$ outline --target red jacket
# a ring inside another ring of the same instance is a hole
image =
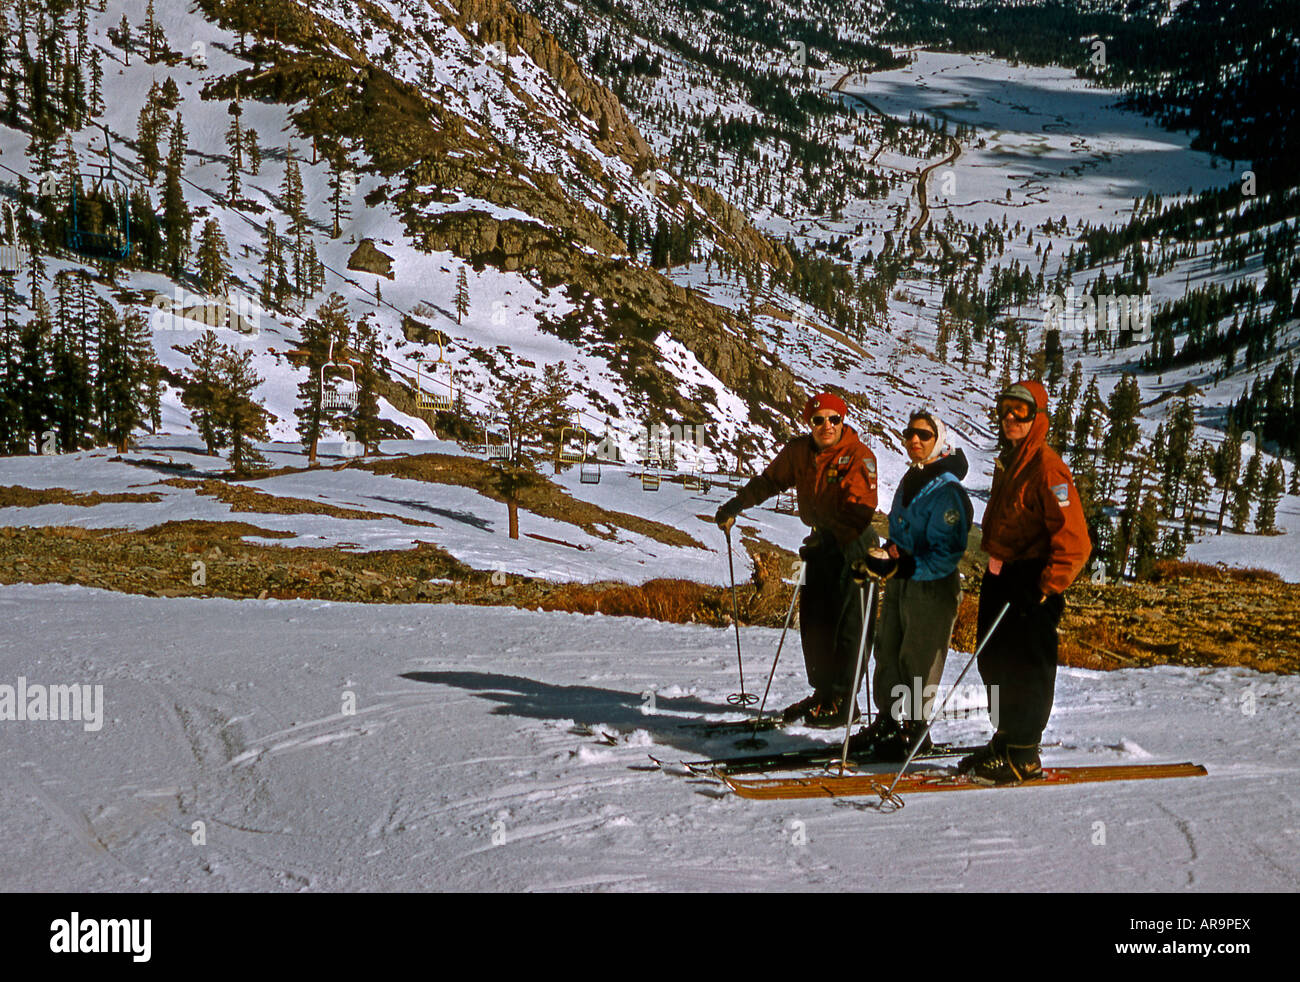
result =
[[[844,425],[840,440],[830,448],[819,451],[810,434],[797,437],[785,446],[762,473],[750,481],[736,498],[744,508],[754,507],[781,491],[796,488],[799,517],[805,525],[831,533],[842,549],[855,541],[870,524],[877,502],[877,466],[875,456],[860,440],[851,426]]]
[[[1031,425],[1030,433],[1021,444],[1004,452],[997,461],[983,524],[982,547],[990,556],[1005,562],[1047,559],[1047,563],[1038,584],[1044,594],[1064,593],[1090,558],[1091,545],[1079,495],[1068,467],[1045,442],[1049,426],[1046,391],[1038,382],[1023,383],[1036,395],[1039,411]]]

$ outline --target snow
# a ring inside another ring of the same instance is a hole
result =
[[[75,721],[5,721],[0,751],[0,880],[9,890],[232,891],[468,890],[479,891],[847,891],[1294,891],[1300,884],[1297,679],[1233,669],[1161,668],[1104,673],[1061,668],[1043,762],[1049,765],[1197,761],[1208,778],[912,797],[893,815],[864,809],[865,800],[758,802],[736,798],[716,782],[647,770],[649,752],[672,761],[734,751],[729,737],[707,739],[677,726],[683,717],[734,717],[725,697],[735,686],[735,654],[730,631],[641,620],[476,607],[140,598],[62,585],[0,587],[8,629],[0,643],[0,684],[103,684],[104,726],[92,733]],[[778,667],[771,700],[778,706],[805,694],[797,644]],[[755,679],[776,647],[777,630],[744,629],[747,668]],[[968,742],[988,735],[987,722],[977,717],[936,723],[936,736]],[[839,738],[836,732],[797,731],[770,736],[772,750]],[[953,653],[944,680],[951,684],[967,658]],[[587,729],[615,735],[609,747]]]

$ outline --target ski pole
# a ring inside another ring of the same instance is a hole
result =
[[[738,606],[730,530],[729,524],[725,529],[727,544],[728,560],[733,606],[733,621],[735,632],[740,684],[740,692],[728,694],[727,700],[730,705],[748,706],[758,701],[758,696],[746,693],[743,675],[743,661],[741,657]]]
[[[857,693],[864,661],[863,657],[868,631],[869,619],[866,615],[866,611],[874,609],[876,586],[876,580],[873,575],[869,592],[864,586],[859,585],[860,595],[866,593],[869,597],[863,605],[864,615],[860,641],[846,715],[846,730],[840,764],[840,773],[842,776],[846,765],[853,720],[853,710],[856,704]],[[874,636],[872,646],[874,650]]]
[[[942,713],[952,696],[986,644],[996,630],[1011,605],[1007,601],[998,613],[988,631],[978,645],[937,711],[933,713],[925,729],[916,742],[902,766],[897,773],[889,789],[882,793],[882,800],[892,801],[894,788],[928,735],[933,724]]]
[[[800,561],[799,575],[794,584],[794,589],[781,635],[767,683],[754,724],[754,730],[751,736],[751,740],[757,733],[759,724],[763,717],[766,701],[770,692],[770,688],[792,617],[796,602],[800,594],[800,589],[806,579],[806,566]]]

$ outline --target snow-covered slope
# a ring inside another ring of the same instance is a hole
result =
[[[894,815],[865,810],[862,800],[770,802],[740,800],[717,783],[646,770],[648,752],[672,760],[734,752],[729,739],[704,740],[677,726],[686,717],[730,715],[725,696],[735,687],[734,649],[728,631],[588,616],[446,606],[379,607],[290,602],[155,600],[59,586],[0,588],[10,629],[0,643],[0,684],[102,684],[102,727],[90,732],[79,722],[6,722],[0,750],[0,879],[10,890],[321,891],[355,890],[652,891],[1293,891],[1298,888],[1296,679],[1240,671],[1167,668],[1103,673],[1061,669],[1044,761],[1061,765],[1194,760],[1208,767],[1208,778],[916,796]],[[778,670],[772,697],[778,705],[804,694],[802,668],[792,656]],[[936,735],[965,742],[987,734],[987,721],[978,715],[936,724]],[[743,631],[751,672],[771,658],[778,631]],[[805,731],[771,739],[773,749],[830,737]],[[952,682],[966,658],[952,655],[946,678]]]

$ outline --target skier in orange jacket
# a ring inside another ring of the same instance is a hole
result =
[[[789,442],[762,473],[718,509],[715,520],[720,527],[728,529],[742,510],[758,505],[782,491],[796,488],[799,518],[814,530],[800,550],[805,576],[800,603],[800,631],[808,680],[814,693],[784,710],[786,722],[804,719],[810,726],[844,725],[862,625],[859,591],[848,568],[878,542],[869,526],[877,504],[877,468],[875,456],[844,421],[848,409],[842,399],[832,393],[821,393],[808,400],[802,414],[812,431]],[[853,719],[858,717],[855,697]]]
[[[995,733],[989,745],[959,762],[959,771],[984,784],[1015,783],[1041,775],[1039,744],[1052,708],[1058,648],[1057,628],[1064,610],[1064,594],[1089,559],[1091,545],[1080,499],[1070,470],[1045,441],[1049,427],[1046,389],[1037,381],[1019,381],[998,397],[997,414],[1008,445],[998,458],[983,522],[982,548],[991,556],[981,586],[977,628],[982,639],[1005,603],[1011,608],[981,651],[978,664],[984,684],[997,690],[990,695],[989,707],[996,706]]]

